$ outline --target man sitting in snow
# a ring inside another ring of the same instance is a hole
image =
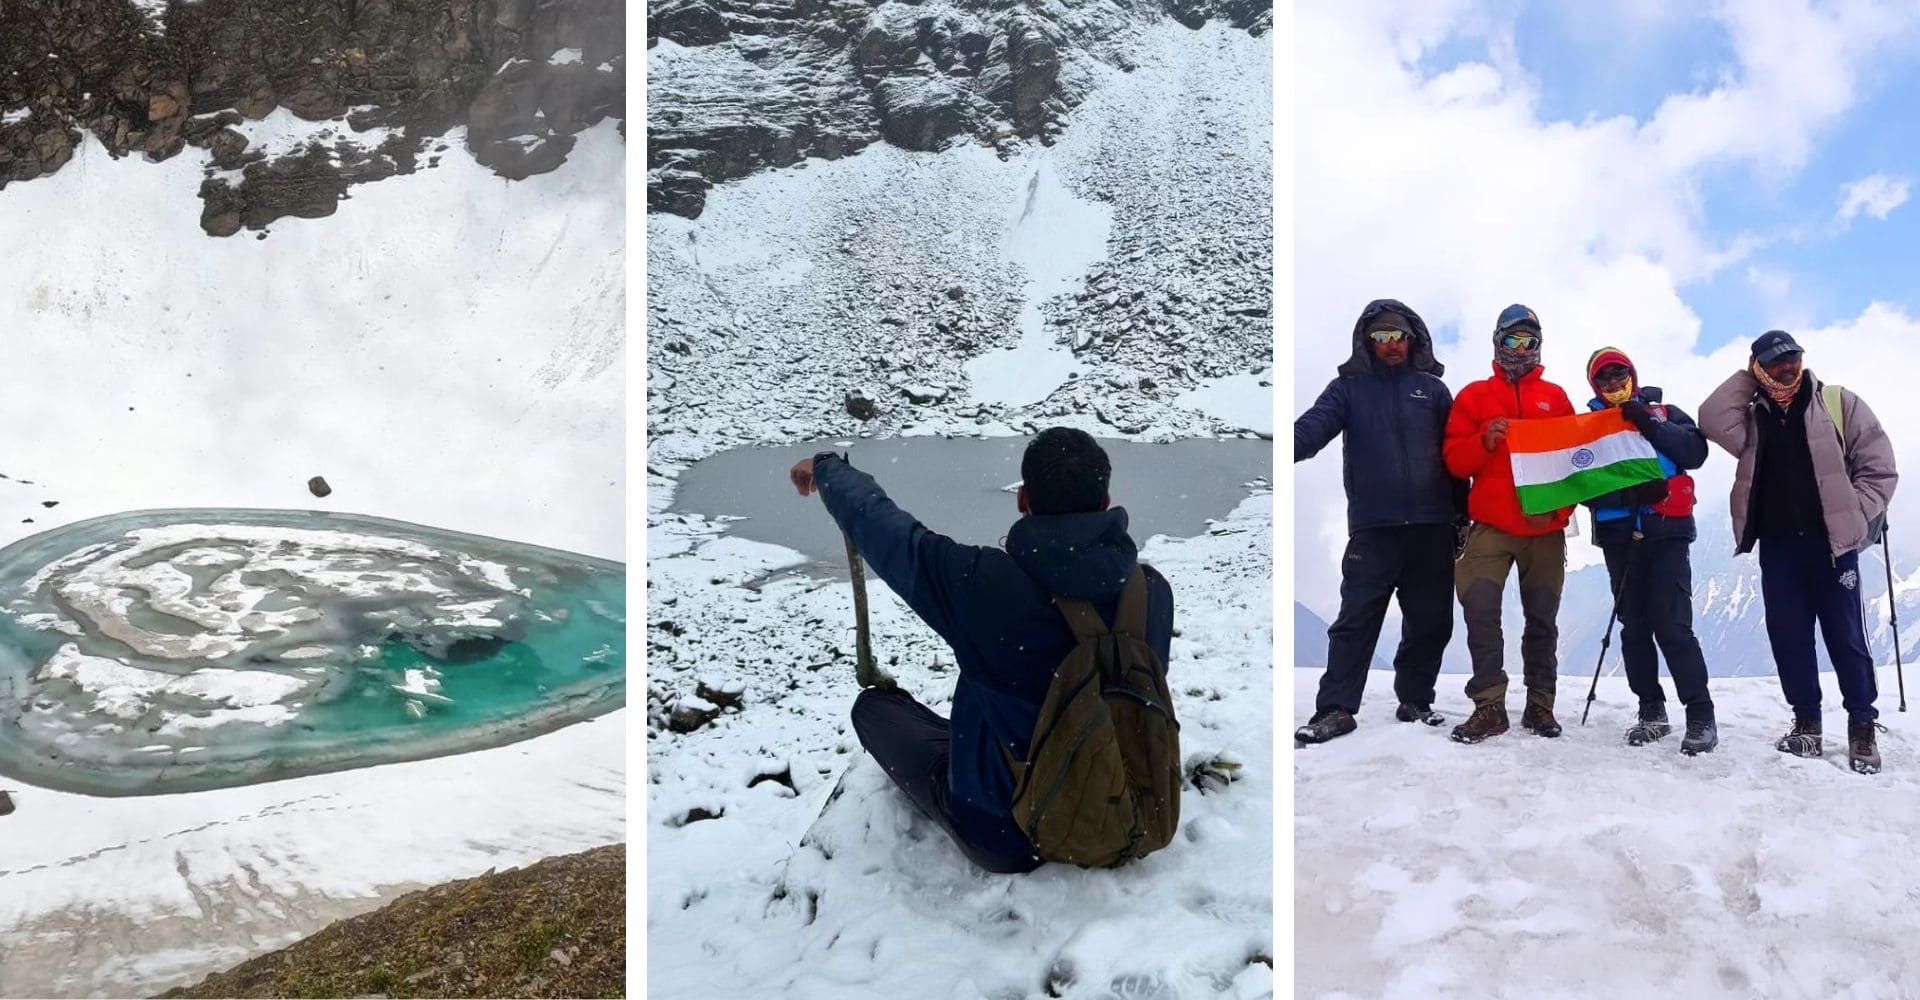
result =
[[[1017,503],[1021,518],[1008,530],[1004,549],[962,544],[928,529],[892,502],[874,479],[831,452],[795,464],[789,476],[802,497],[818,490],[830,514],[871,569],[952,647],[959,670],[948,721],[897,689],[874,687],[860,692],[851,713],[861,744],[917,807],[951,836],[966,856],[985,871],[1027,873],[1042,864],[1012,815],[1014,783],[1007,755],[1023,761],[1056,669],[1077,643],[1053,598],[1087,599],[1107,623],[1114,620],[1122,591],[1139,562],[1124,509],[1109,507],[1110,463],[1105,451],[1085,432],[1056,426],[1037,435],[1024,452]],[[1174,613],[1171,587],[1152,567],[1143,567],[1147,589],[1147,643],[1164,664],[1168,660]]]
[[[1294,734],[1301,743],[1321,743],[1353,731],[1368,670],[1390,600],[1397,596],[1405,619],[1394,665],[1398,720],[1438,726],[1446,720],[1431,711],[1442,654],[1452,635],[1452,590],[1458,502],[1440,450],[1452,400],[1422,318],[1398,301],[1384,298],[1367,304],[1354,326],[1352,354],[1313,405],[1294,423],[1294,462],[1311,459],[1337,436],[1342,436],[1349,537],[1341,567],[1341,608],[1328,632],[1327,662],[1311,719]]]
[[[1787,332],[1768,331],[1752,343],[1749,364],[1717,388],[1701,406],[1699,425],[1707,438],[1738,458],[1729,504],[1739,555],[1758,546],[1766,625],[1783,691],[1794,712],[1793,726],[1776,744],[1778,750],[1803,757],[1822,756],[1821,690],[1813,643],[1814,625],[1819,624],[1847,712],[1850,766],[1858,773],[1876,773],[1882,766],[1875,739],[1877,683],[1864,629],[1857,554],[1878,540],[1897,481],[1893,447],[1882,425],[1863,399],[1837,386],[1825,386],[1802,365],[1803,350]]]

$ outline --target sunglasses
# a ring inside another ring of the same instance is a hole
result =
[[[1405,332],[1393,329],[1371,330],[1367,335],[1374,343],[1381,344],[1397,343],[1406,339]]]
[[[1629,372],[1625,367],[1613,366],[1601,370],[1595,375],[1597,385],[1615,385],[1623,383],[1629,378]]]
[[[1540,337],[1525,333],[1512,333],[1504,336],[1501,341],[1502,345],[1510,349],[1525,351],[1532,351],[1540,344]]]

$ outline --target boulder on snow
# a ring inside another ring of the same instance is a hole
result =
[[[720,707],[700,697],[678,700],[669,712],[669,729],[678,733],[690,733],[709,724],[721,714]]]
[[[8,815],[14,812],[16,807],[9,791],[0,791],[0,816]]]
[[[323,476],[314,476],[307,481],[307,487],[314,497],[326,497],[333,491]]]
[[[862,390],[857,389],[846,392],[844,402],[845,410],[850,416],[863,421],[871,419],[877,415],[877,406],[874,400]]]
[[[914,404],[923,405],[938,402],[945,399],[950,391],[944,387],[939,387],[923,385],[906,385],[901,387],[901,392]]]
[[[705,681],[698,681],[696,687],[696,697],[711,703],[721,709],[742,707],[743,699],[744,685],[737,681],[716,682],[711,684]]]

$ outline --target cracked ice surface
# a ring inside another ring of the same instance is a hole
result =
[[[620,564],[545,548],[367,517],[294,511],[190,510],[123,514],[70,525],[0,549],[0,771],[48,787],[94,794],[145,794],[222,787],[496,746],[605,713],[624,704],[624,569]]]

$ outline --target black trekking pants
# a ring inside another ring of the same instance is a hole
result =
[[[993,873],[1026,873],[1039,867],[1043,862],[1034,857],[1011,857],[993,853],[970,842],[956,827],[950,806],[949,757],[949,722],[902,691],[868,687],[855,700],[851,718],[859,741],[917,808],[951,837],[964,855],[978,867]]]
[[[1713,707],[1708,691],[1708,674],[1701,648],[1692,628],[1692,584],[1688,539],[1678,537],[1620,542],[1602,546],[1612,590],[1617,596],[1622,658],[1630,688],[1643,707],[1664,706],[1666,697],[1660,682],[1656,647],[1666,663],[1689,722],[1713,722]]]
[[[1814,630],[1817,621],[1850,722],[1876,720],[1877,680],[1865,631],[1858,552],[1832,557],[1824,535],[1760,538],[1758,555],[1767,629],[1784,695],[1798,719],[1819,720],[1822,700],[1814,642]]]
[[[1397,597],[1403,618],[1401,639],[1394,660],[1394,690],[1399,702],[1431,707],[1443,652],[1453,634],[1454,530],[1452,525],[1438,524],[1359,529],[1352,533],[1342,561],[1341,608],[1328,633],[1327,666],[1317,694],[1316,713],[1334,707],[1357,713],[1390,598]]]

